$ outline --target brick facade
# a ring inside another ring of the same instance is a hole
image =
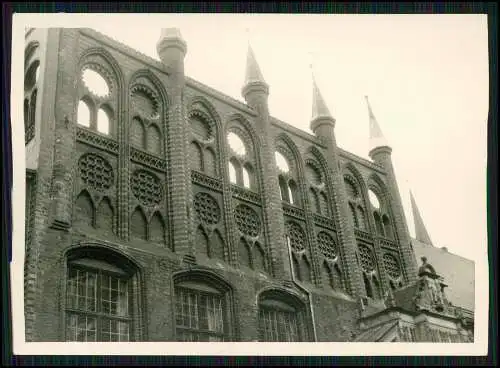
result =
[[[36,29],[26,33],[26,45],[31,45],[25,63],[39,62],[37,109],[26,143],[27,161],[33,163],[27,179],[27,230],[25,288],[26,341],[62,341],[70,339],[70,315],[77,315],[69,289],[83,299],[81,292],[70,288],[71,266],[89,264],[91,270],[104,269],[127,276],[127,312],[112,323],[127,324],[127,339],[134,341],[176,341],[186,334],[203,334],[186,327],[179,310],[208,299],[213,307],[196,312],[219,311],[224,326],[219,329],[209,325],[203,335],[231,341],[256,341],[273,333],[262,318],[278,318],[273,309],[294,312],[285,329],[289,335],[278,339],[310,341],[352,341],[360,331],[359,319],[367,306],[381,304],[389,284],[382,258],[389,252],[402,271],[401,286],[416,281],[417,274],[390,156],[370,162],[337,148],[333,124],[318,125],[315,137],[271,118],[267,104],[267,85],[253,84],[243,89],[247,106],[185,76],[183,63],[186,45],[167,32],[158,46],[161,63],[90,29]],[[375,174],[380,196],[387,199],[395,235],[392,239],[378,236],[367,196],[368,183]],[[231,182],[227,163],[234,155],[226,139],[228,131],[237,132],[246,147],[246,154],[236,159],[250,174],[250,188]],[[357,229],[349,211],[344,176],[354,175],[367,218],[365,230]],[[280,198],[281,186],[274,153],[281,149],[293,172],[293,205]],[[101,304],[112,303],[101,294],[106,276],[102,273],[90,285],[91,273],[79,273],[86,276],[84,305],[89,309],[98,292]],[[106,96],[95,95],[82,80],[82,72],[88,68],[100,74],[110,90]],[[87,321],[94,318],[99,327],[107,323],[100,306],[87,317],[86,337],[112,335]],[[371,263],[379,279],[374,295],[367,295],[362,266]],[[90,108],[90,127],[82,125],[77,111],[81,100]],[[103,110],[110,122],[107,134],[95,130]],[[312,187],[324,194],[324,213],[309,193]],[[319,182],[311,185],[306,166],[316,167]],[[360,257],[357,245],[366,244],[372,255]],[[194,303],[186,290],[202,291]],[[290,222],[302,229],[291,233]],[[189,295],[180,304],[182,291]]]

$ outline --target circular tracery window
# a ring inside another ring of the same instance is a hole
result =
[[[299,225],[293,222],[289,222],[287,225],[287,230],[288,236],[290,240],[290,244],[293,250],[298,251],[303,251],[305,248],[305,237],[304,233]]]
[[[153,206],[157,205],[161,202],[162,196],[163,191],[161,186],[160,181],[156,176],[144,170],[138,170],[132,175],[131,180],[131,188],[132,192],[137,199],[143,204],[147,206]]]
[[[254,237],[258,236],[261,230],[261,223],[258,215],[253,209],[246,205],[240,205],[236,206],[235,213],[235,219],[238,229],[244,234]]]
[[[391,254],[386,254],[388,253],[384,254],[383,259],[384,265],[388,275],[392,278],[395,279],[399,278],[401,274],[401,268],[397,259]]]
[[[358,249],[359,249],[359,252],[361,260],[361,266],[364,271],[369,272],[373,271],[375,267],[372,251],[368,247],[364,245],[360,245]]]
[[[98,191],[107,191],[112,185],[114,176],[112,167],[107,160],[97,154],[84,154],[79,160],[78,165],[82,181],[91,188]]]
[[[317,240],[321,253],[323,254],[325,258],[330,259],[335,259],[337,255],[337,250],[336,245],[332,237],[327,233],[323,231],[317,234]]]
[[[218,223],[220,219],[220,209],[216,201],[213,197],[206,193],[200,192],[195,195],[194,200],[194,208],[200,221],[203,223],[211,225]]]

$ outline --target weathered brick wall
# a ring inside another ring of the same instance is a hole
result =
[[[110,246],[134,259],[142,270],[144,337],[151,341],[166,341],[175,339],[172,272],[193,267],[181,262],[183,255],[197,256],[195,262],[220,275],[234,288],[234,331],[236,340],[251,341],[258,338],[256,297],[263,288],[282,284],[291,277],[287,248],[284,243],[284,219],[274,160],[276,138],[284,134],[295,147],[299,170],[299,189],[305,205],[301,208],[311,255],[312,281],[307,287],[312,290],[318,340],[323,341],[347,341],[355,328],[358,311],[356,302],[348,296],[341,298],[333,292],[326,291],[315,229],[328,229],[343,247],[349,247],[348,256],[342,258],[344,275],[349,285],[348,290],[355,296],[363,293],[354,256],[354,233],[344,211],[338,211],[344,191],[340,189],[340,166],[348,160],[342,159],[334,169],[339,172],[336,180],[329,179],[328,162],[334,159],[331,152],[313,136],[282,127],[268,115],[264,100],[258,96],[252,101],[255,111],[187,79],[187,87],[182,73],[164,73],[162,64],[114,42],[94,32],[75,29],[50,30],[46,63],[43,71],[46,84],[42,98],[46,102],[41,110],[39,166],[37,172],[37,197],[32,234],[32,246],[27,267],[27,278],[36,280],[36,286],[26,291],[27,321],[27,336],[38,341],[57,341],[63,338],[64,283],[66,270],[65,251],[79,242],[89,241]],[[190,128],[188,120],[190,102],[199,97],[204,101],[206,112],[216,121],[218,142],[224,145],[226,124],[238,120],[255,139],[260,202],[253,205],[262,218],[262,233],[259,242],[266,248],[267,270],[262,273],[240,265],[241,256],[237,250],[239,235],[234,222],[233,206],[244,201],[232,192],[227,173],[227,150],[219,147],[218,177],[206,179],[213,184],[193,185],[189,161]],[[81,57],[93,57],[104,59],[115,89],[113,121],[118,127],[112,139],[89,134],[83,139],[76,124],[79,84],[79,70]],[[129,88],[138,77],[147,79],[159,96],[163,109],[161,115],[164,149],[162,155],[145,155],[143,159],[133,161],[129,127],[132,118]],[[75,203],[82,188],[76,167],[82,154],[92,151],[98,153],[107,159],[114,171],[113,185],[108,194],[114,213],[111,229],[99,221],[93,225],[83,225],[85,206]],[[130,189],[130,176],[136,167],[154,171],[164,185],[165,196],[159,211],[166,216],[166,237],[162,243],[130,236],[136,227],[132,220],[134,196]],[[195,252],[198,222],[192,196],[198,191],[208,192],[216,198],[222,214],[219,240],[223,245],[222,257],[215,259]],[[303,178],[305,156],[322,161],[333,218],[322,224],[314,215],[307,194],[307,184]],[[366,180],[373,169],[361,163],[355,163]],[[351,236],[338,236],[338,231],[349,232]]]

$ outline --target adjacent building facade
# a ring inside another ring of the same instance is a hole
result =
[[[338,148],[335,135],[335,122],[313,79],[312,136],[272,117],[267,106],[269,89],[249,46],[245,83],[242,92],[246,105],[186,76],[183,65],[188,46],[177,29],[163,29],[157,47],[160,62],[90,29],[29,29],[26,34],[24,115],[26,154],[25,320],[27,341],[426,341],[458,342],[473,341],[473,329],[449,302],[444,291],[445,282],[427,260],[419,267],[408,228],[391,159],[391,151],[368,104],[368,116],[373,144],[369,161]]]

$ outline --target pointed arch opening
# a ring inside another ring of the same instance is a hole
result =
[[[265,253],[260,243],[256,242],[254,245],[253,250],[253,255],[254,263],[253,261],[254,269],[257,271],[262,272],[266,272],[267,269],[266,264],[266,260]]]
[[[164,245],[166,240],[165,235],[165,224],[162,216],[159,212],[155,212],[150,221],[149,228],[150,241],[163,245]]]
[[[108,234],[112,234],[113,232],[114,214],[113,207],[109,198],[105,197],[100,203],[96,215],[96,227]]]
[[[212,236],[210,247],[210,252],[209,256],[212,258],[218,259],[224,261],[225,257],[224,256],[224,241],[219,231],[215,230]]]
[[[209,242],[208,237],[205,232],[201,225],[197,228],[195,236],[195,250],[197,254],[202,254],[200,255],[208,256],[209,254]]]
[[[75,203],[75,211],[74,215],[75,219],[75,224],[78,227],[94,227],[94,214],[95,212],[94,203],[89,193],[84,189],[78,196]]]
[[[241,266],[247,267],[251,268],[252,263],[251,260],[251,253],[250,248],[247,243],[243,237],[242,236],[239,240],[238,246],[239,262]]]
[[[144,213],[140,207],[136,207],[130,219],[130,229],[131,237],[142,240],[147,241],[147,222],[146,217]]]

